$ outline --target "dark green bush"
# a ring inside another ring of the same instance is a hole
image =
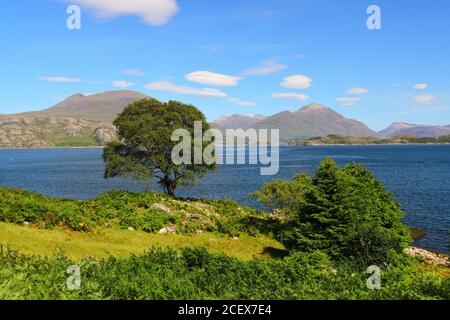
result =
[[[279,239],[289,248],[293,250],[309,251],[322,250],[334,258],[339,258],[353,257],[366,264],[389,262],[391,253],[401,253],[403,249],[411,240],[409,229],[402,224],[401,220],[404,214],[391,194],[385,190],[381,182],[375,179],[369,171],[360,165],[350,164],[341,170],[332,159],[326,159],[321,164],[313,177],[303,174],[299,174],[291,181],[277,181],[266,184],[261,191],[257,192],[254,196],[271,208],[280,210],[286,217],[287,221],[278,235]]]

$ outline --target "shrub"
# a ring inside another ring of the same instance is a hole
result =
[[[277,181],[266,184],[261,191],[253,195],[272,209],[279,208],[286,215],[288,219],[278,237],[291,250],[311,251],[322,250],[334,258],[340,258],[353,257],[366,264],[374,263],[389,262],[391,252],[401,253],[403,249],[411,240],[409,230],[401,222],[403,214],[400,207],[391,194],[385,190],[381,182],[375,179],[369,171],[360,165],[350,164],[341,170],[332,159],[325,159],[320,165],[313,177],[303,174],[299,174],[291,181]]]

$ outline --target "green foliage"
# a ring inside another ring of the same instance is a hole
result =
[[[218,232],[232,236],[237,236],[243,233],[255,236],[261,233],[267,234],[271,233],[271,226],[275,226],[279,223],[266,213],[248,207],[240,206],[235,202],[228,200],[185,200],[175,199],[166,195],[154,192],[134,193],[115,191],[103,195],[95,199],[86,201],[52,198],[17,189],[0,188],[0,221],[18,224],[29,223],[40,228],[62,227],[75,231],[91,231],[107,227],[115,227],[123,229],[132,228],[146,232],[153,233],[170,226],[176,227],[177,233],[186,234],[192,234],[199,230],[203,231]]]
[[[366,264],[373,264],[389,263],[392,253],[401,253],[403,249],[411,240],[409,231],[401,222],[403,214],[398,204],[390,193],[386,191],[380,181],[375,179],[369,171],[360,165],[350,164],[341,170],[332,159],[326,159],[321,163],[313,178],[301,173],[291,181],[276,181],[265,185],[261,191],[257,192],[254,196],[271,208],[280,208],[288,218],[283,230],[279,235],[281,241],[289,248],[293,250],[309,251],[322,250],[334,258],[351,258]]]
[[[175,130],[182,129],[188,130],[191,136],[192,151],[194,148],[194,122],[198,121],[202,122],[203,133],[209,129],[209,125],[202,113],[193,106],[174,101],[162,103],[155,99],[148,98],[132,103],[120,114],[114,122],[118,135],[119,141],[109,143],[104,150],[103,158],[105,162],[105,179],[117,176],[130,176],[139,180],[147,180],[155,177],[169,195],[174,195],[176,188],[181,185],[190,185],[195,182],[196,178],[204,176],[210,171],[216,169],[216,165],[195,164],[194,157],[194,152],[191,152],[191,164],[174,164],[172,160],[172,151],[179,142],[171,140],[172,134]],[[208,143],[203,142],[201,153]]]
[[[190,248],[176,250],[153,248],[147,254],[118,259],[71,261],[60,253],[53,258],[28,257],[0,247],[0,299],[102,299],[125,300],[144,299],[148,300],[211,299],[365,299],[438,299],[449,300],[450,296],[450,279],[434,271],[424,271],[419,264],[406,260],[399,265],[387,268],[382,271],[382,284],[380,290],[369,290],[366,285],[368,275],[350,263],[344,262],[333,264],[326,254],[320,252],[304,253],[295,253],[283,259],[242,261],[219,254],[212,254],[201,248]],[[81,290],[69,291],[66,286],[68,266],[77,264],[81,269]]]

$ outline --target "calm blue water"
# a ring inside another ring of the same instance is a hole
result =
[[[443,252],[448,252],[450,221],[450,145],[410,145],[406,146],[362,146],[310,147],[285,147],[280,149],[280,170],[278,176],[260,176],[259,166],[229,165],[223,166],[215,173],[202,180],[196,188],[188,190],[180,190],[179,196],[202,198],[230,198],[247,205],[261,208],[260,204],[248,196],[263,185],[262,184],[275,178],[289,179],[297,172],[302,171],[313,172],[321,160],[326,157],[332,157],[341,165],[354,161],[363,164],[371,170],[397,198],[406,213],[405,224],[424,230],[429,234],[424,238],[417,241],[416,245]],[[135,182],[121,179],[103,180],[102,149],[47,149],[45,150],[0,150],[0,186],[23,188],[51,196],[65,197],[79,199],[88,199],[114,189],[123,189],[133,191],[143,191],[143,186]]]

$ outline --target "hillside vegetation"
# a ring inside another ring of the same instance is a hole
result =
[[[450,299],[450,280],[445,271],[420,264],[410,259],[405,259],[401,264],[384,269],[382,273],[382,287],[378,290],[367,289],[367,271],[350,263],[334,262],[321,252],[307,253],[295,253],[282,259],[244,261],[221,254],[213,254],[201,248],[187,248],[180,250],[155,248],[151,249],[145,254],[121,258],[112,257],[102,260],[93,260],[73,261],[60,254],[50,259],[46,258],[24,256],[5,248],[0,248],[0,299],[109,299],[126,300],[149,299],[171,300],[176,299],[390,299]],[[76,264],[81,268],[81,290],[68,290],[67,285],[67,268]]]
[[[450,299],[449,267],[426,264],[420,256],[412,257],[405,253],[412,237],[402,222],[403,212],[394,198],[368,170],[358,164],[350,164],[340,169],[332,159],[325,159],[312,177],[301,172],[291,180],[274,180],[253,195],[273,210],[271,214],[243,206],[231,200],[180,199],[155,192],[133,193],[114,191],[88,201],[52,198],[18,189],[0,189],[0,299]],[[68,267],[75,265],[81,269],[81,287],[77,290],[68,290]],[[368,266],[379,266],[381,283],[379,289],[369,289],[368,284]]]
[[[273,217],[266,213],[240,205],[233,201],[227,200],[182,200],[174,198],[156,192],[132,193],[115,191],[101,196],[95,199],[86,201],[63,199],[56,199],[17,189],[9,189],[1,188],[0,193],[0,221],[18,224],[32,225],[38,228],[47,229],[59,227],[74,231],[93,232],[101,228],[132,229],[150,233],[159,233],[197,234],[204,232],[217,232],[234,237],[243,233],[254,236],[263,233],[269,234],[274,231],[280,223],[280,219]]]

